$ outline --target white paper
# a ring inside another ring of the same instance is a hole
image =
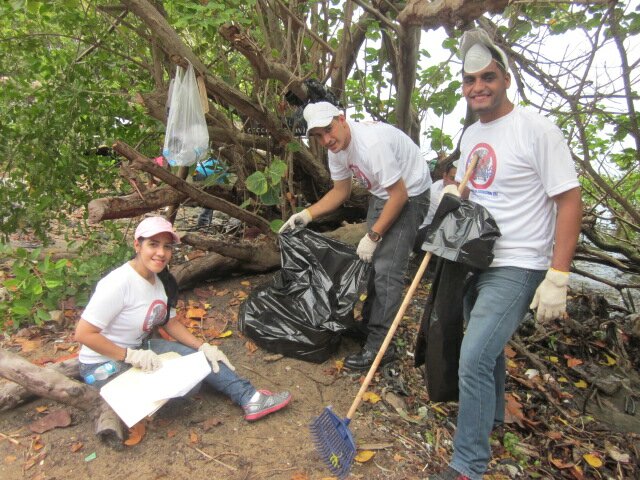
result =
[[[160,355],[162,362],[162,368],[148,374],[136,368],[131,368],[108,383],[100,389],[100,394],[129,428],[145,417],[154,413],[171,398],[183,396],[192,389],[211,372],[211,366],[203,352],[198,352],[184,356],[180,356],[176,353],[171,352]]]

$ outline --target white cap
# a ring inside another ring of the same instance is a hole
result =
[[[306,106],[303,112],[303,115],[307,125],[307,134],[312,129],[318,127],[325,127],[330,124],[334,117],[341,115],[343,112],[334,105],[328,102],[320,102],[316,103],[311,103]]]
[[[503,68],[508,71],[509,67],[507,57],[503,50],[496,46],[489,37],[486,31],[479,29],[475,29],[464,32],[460,42],[459,56],[463,63],[463,69],[465,73],[474,73],[484,69],[489,65],[494,57],[492,49],[499,58],[498,63],[501,63]]]

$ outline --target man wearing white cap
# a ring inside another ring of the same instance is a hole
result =
[[[404,132],[388,124],[349,121],[341,111],[331,103],[320,102],[307,105],[304,110],[308,136],[314,138],[329,150],[328,158],[333,188],[316,203],[299,213],[292,215],[279,232],[307,225],[311,220],[336,210],[350,197],[353,178],[371,192],[367,217],[368,231],[359,243],[357,253],[362,260],[373,264],[363,315],[368,330],[366,342],[361,351],[346,357],[344,366],[351,369],[369,369],[397,312],[402,298],[404,274],[418,228],[427,213],[431,180],[427,163],[422,158],[419,147]],[[387,363],[395,357],[391,347],[383,358],[382,363]]]
[[[479,156],[478,165],[469,182],[470,200],[485,206],[496,220],[502,235],[495,243],[492,266],[472,276],[465,294],[464,308],[467,325],[460,353],[459,372],[459,406],[453,456],[447,470],[429,478],[453,480],[481,479],[491,457],[489,438],[491,429],[504,422],[505,361],[503,351],[528,309],[536,309],[537,320],[548,321],[565,315],[567,287],[570,267],[580,230],[582,210],[579,185],[569,149],[559,129],[544,117],[514,105],[506,96],[511,81],[506,54],[492,42],[483,30],[474,30],[463,34],[459,55],[463,62],[463,93],[470,108],[480,119],[465,131],[461,140],[461,164],[456,178],[460,180],[473,155]]]

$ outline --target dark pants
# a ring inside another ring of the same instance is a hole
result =
[[[367,325],[369,331],[365,346],[370,350],[378,350],[384,339],[401,303],[404,286],[404,275],[407,268],[410,253],[412,249],[419,226],[421,225],[428,210],[430,196],[428,190],[421,194],[409,198],[402,211],[389,230],[385,234],[379,245],[374,252],[372,270],[369,280],[367,296],[362,312],[363,320]],[[370,229],[379,217],[387,201],[371,195],[366,223]]]

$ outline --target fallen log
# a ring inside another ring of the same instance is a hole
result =
[[[37,397],[36,395],[17,383],[10,381],[0,384],[0,412],[12,409]],[[79,379],[79,360],[75,358],[47,366],[44,370],[52,369],[70,378]]]
[[[18,384],[33,395],[54,400],[74,407],[91,414],[95,419],[96,434],[102,441],[115,448],[120,448],[124,439],[124,425],[113,411],[101,398],[97,389],[72,379],[53,368],[44,368],[33,364],[20,356],[0,348],[0,376]]]

